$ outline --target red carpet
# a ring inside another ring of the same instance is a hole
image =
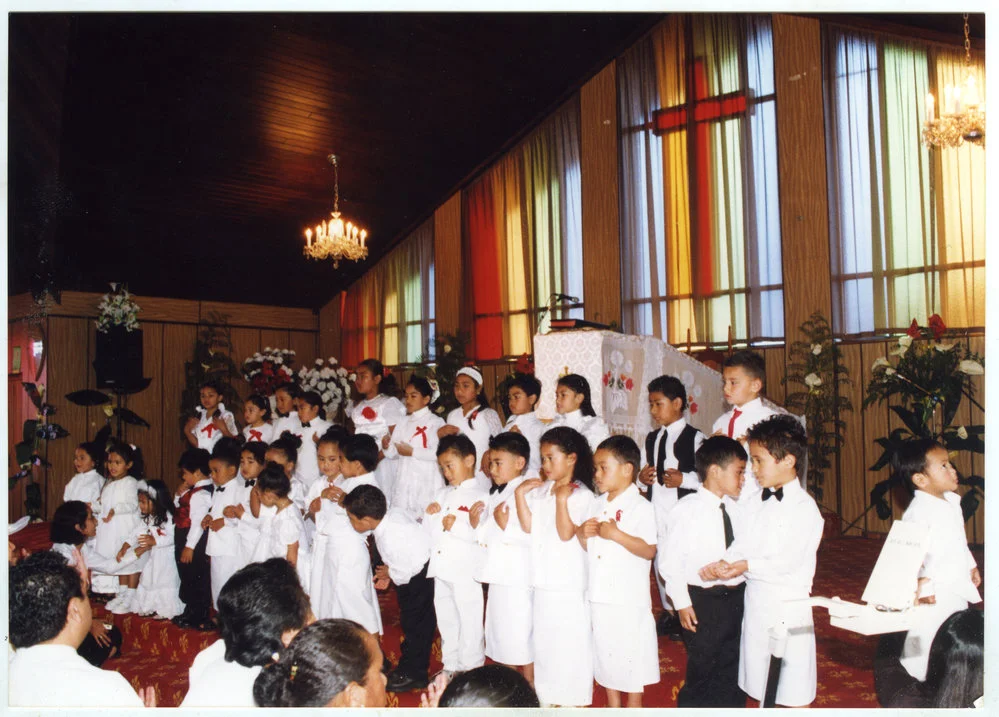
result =
[[[218,637],[216,633],[204,633],[176,628],[170,623],[129,615],[111,617],[124,634],[123,656],[107,661],[105,668],[119,670],[135,687],[154,685],[157,689],[158,705],[166,707],[179,705],[187,688],[187,669],[196,654]],[[861,636],[831,627],[826,610],[815,610],[818,668],[818,694],[813,706],[842,708],[877,707],[871,665],[878,637]],[[827,533],[819,550],[813,594],[858,601],[881,548],[881,540],[833,537]],[[686,668],[685,651],[681,643],[659,638],[661,682],[646,689],[644,703],[645,707],[674,707]],[[385,634],[381,643],[386,657],[393,662],[399,659],[401,637],[395,593],[391,589],[380,595]],[[48,523],[34,524],[11,538],[17,545],[34,550],[48,548]],[[419,693],[389,694],[389,706],[413,707],[419,705]],[[439,640],[433,647],[431,672],[441,669]],[[602,688],[594,688],[594,706],[606,706],[605,696]],[[653,593],[653,604],[658,607],[659,598],[654,586],[649,586]],[[975,553],[984,574],[984,563],[980,552]]]

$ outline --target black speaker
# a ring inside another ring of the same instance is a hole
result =
[[[98,388],[125,389],[134,386],[142,381],[143,367],[143,335],[141,330],[126,331],[122,326],[114,326],[106,332],[96,332],[96,351],[94,364]]]

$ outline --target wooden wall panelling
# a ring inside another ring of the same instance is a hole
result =
[[[52,466],[48,471],[47,490],[43,490],[43,516],[48,520],[61,502],[65,486],[75,473],[73,469],[73,456],[76,445],[88,438],[86,408],[74,405],[65,399],[66,394],[87,386],[87,366],[83,359],[86,355],[88,320],[57,317],[50,317],[48,330],[47,385],[46,399],[58,410],[52,419],[69,432],[69,436],[48,443],[48,459]]]
[[[180,483],[179,472],[176,466],[181,455],[190,445],[182,436],[180,418],[182,410],[181,396],[186,384],[184,364],[192,354],[194,344],[197,338],[197,329],[196,325],[165,324],[163,330],[162,405],[161,419],[162,441],[162,478],[173,491]],[[183,407],[185,413],[192,411],[194,406]]]
[[[584,311],[586,319],[608,324],[621,322],[621,250],[619,220],[618,153],[619,140],[617,107],[616,62],[612,61],[580,89],[580,107],[582,230]]]
[[[199,315],[199,301],[141,296],[134,295],[134,299],[141,309],[139,316],[140,323],[152,321],[186,323],[197,323]],[[50,299],[47,305],[48,315],[79,316],[97,316],[97,307],[102,297],[101,293],[66,291],[62,293],[58,305]]]
[[[293,330],[289,332],[288,347],[296,352],[296,370],[302,367],[311,368],[318,357],[317,334],[313,331],[297,331]],[[324,355],[323,359],[328,358]]]
[[[783,346],[778,347],[769,347],[761,351],[764,357],[766,366],[766,376],[764,394],[768,399],[779,405],[783,406],[786,393],[786,389],[782,382],[786,372],[785,352]]]
[[[311,309],[251,304],[243,304],[223,302],[199,302],[199,320],[204,323],[208,323],[210,314],[214,312],[224,315],[230,326],[283,328],[316,331],[318,323],[317,317]]]
[[[290,340],[289,331],[285,330],[269,329],[261,329],[260,334],[260,339],[261,349],[268,347],[273,348],[290,349]],[[303,365],[300,358],[296,357],[296,362],[294,366],[296,370]]]
[[[262,348],[260,344],[260,330],[255,328],[248,328],[236,327],[231,329],[231,339],[232,347],[230,355],[237,367],[241,368],[243,361]],[[244,399],[252,393],[249,383],[241,378],[233,379],[233,384],[240,396]],[[237,423],[242,424],[242,416],[237,416]]]
[[[146,323],[142,325],[143,335],[143,376],[153,379],[148,387],[141,392],[126,397],[126,406],[148,422],[151,427],[125,426],[124,437],[131,443],[141,448],[148,478],[162,479],[164,474],[163,459],[163,445],[166,438],[164,429],[166,425],[163,414],[163,364],[164,360],[163,343],[164,324],[154,323]],[[175,360],[172,356],[166,360]]]
[[[853,383],[844,389],[855,410],[842,416],[846,424],[845,438],[838,460],[840,482],[838,487],[840,511],[843,521],[841,528],[845,528],[850,523],[863,514],[867,506],[867,467],[871,464],[866,462],[864,439],[864,413],[861,408],[863,398],[864,378],[862,348],[860,344],[845,344],[841,346],[843,361]],[[866,526],[866,519],[861,519],[855,527],[846,532],[847,535],[860,535]]]
[[[864,465],[865,487],[864,496],[865,508],[869,500],[869,493],[875,484],[888,477],[888,468],[875,473],[867,470],[881,456],[880,447],[874,443],[875,439],[889,435],[889,410],[885,404],[876,404],[863,411],[863,429],[862,445],[864,453]],[[861,392],[868,384],[871,377],[871,367],[874,360],[879,357],[886,357],[892,346],[879,342],[861,344]],[[886,533],[890,528],[891,521],[884,521],[878,518],[875,509],[867,513],[866,530],[882,533]],[[893,505],[895,495],[890,491],[886,498]]]
[[[29,292],[8,297],[7,302],[7,311],[8,321],[12,321],[36,314],[40,309]]]
[[[434,211],[434,231],[435,311],[436,331],[438,335],[455,332],[460,328],[461,314],[461,292],[463,272],[461,243],[462,239],[462,200],[460,190]]]
[[[324,357],[334,356],[339,360],[342,355],[340,324],[340,311],[343,294],[339,294],[321,309],[319,315],[319,354]]]

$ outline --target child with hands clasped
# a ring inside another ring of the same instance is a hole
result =
[[[436,451],[439,439],[438,432],[444,425],[444,421],[430,411],[429,404],[440,394],[425,377],[413,377],[405,388],[405,404],[408,415],[396,424],[391,435],[386,434],[382,439],[381,446],[385,459],[396,462],[394,492],[390,497],[390,503],[410,512],[414,518],[421,521],[424,510],[442,486],[441,476],[436,457]]]
[[[115,443],[108,450],[106,464],[108,479],[102,490],[100,498],[101,513],[98,520],[95,547],[98,553],[107,558],[116,559],[125,540],[129,538],[140,523],[137,478],[142,477],[141,456],[138,449],[126,443]],[[119,609],[128,611],[132,595],[138,584],[141,568],[130,560],[124,561],[118,560],[113,564],[109,562],[102,565],[107,573],[118,577],[117,596],[105,605],[110,612]]]
[[[656,551],[656,525],[653,507],[640,494],[635,483],[641,463],[641,454],[635,442],[627,436],[612,436],[601,442],[594,457],[596,489],[601,493],[591,504],[590,516],[577,530],[577,535],[588,555],[588,598],[590,603],[593,631],[593,671],[596,682],[607,690],[608,707],[622,707],[621,693],[627,693],[627,707],[641,707],[644,687],[659,682],[658,644],[648,585],[650,565]]]
[[[981,601],[978,589],[981,584],[981,574],[968,547],[959,495],[955,492],[958,485],[958,477],[945,447],[931,439],[919,439],[904,444],[894,456],[893,468],[898,477],[914,494],[912,501],[903,515],[902,521],[922,523],[929,528],[929,547],[920,570],[916,598],[920,605],[916,612],[916,625],[907,632],[900,661],[912,678],[925,681],[930,648],[941,624],[951,615]]]
[[[173,518],[174,506],[170,493],[165,483],[159,480],[139,481],[139,503],[145,531],[137,537],[134,553],[138,556],[148,553],[148,561],[142,571],[133,606],[135,613],[144,616],[154,615],[158,619],[170,619],[182,613],[185,607],[179,596],[180,582],[174,554],[175,531]]]
[[[301,485],[302,495],[302,502],[299,507],[305,509],[304,497],[313,483],[318,479],[320,474],[317,461],[317,444],[320,437],[333,425],[323,418],[325,412],[321,397],[317,392],[307,391],[298,399],[298,418],[299,424],[292,432],[302,441],[297,456],[295,474],[296,481]]]
[[[396,425],[406,416],[406,409],[402,402],[390,393],[397,390],[394,377],[390,375],[386,376],[383,364],[375,358],[368,358],[359,364],[355,372],[355,388],[361,399],[358,403],[348,405],[347,412],[355,425],[355,433],[370,435],[376,440],[377,445],[381,446],[385,435],[391,435]],[[381,461],[376,472],[379,486],[391,503],[391,497],[394,491],[395,472],[396,466],[395,462]]]
[[[606,438],[610,435],[609,430],[603,419],[596,415],[591,399],[591,389],[585,377],[577,374],[568,374],[558,379],[556,390],[556,415],[551,426],[567,426],[577,431],[587,439],[592,451]]]
[[[236,529],[239,540],[240,568],[250,563],[260,537],[262,519],[259,492],[255,486],[256,480],[266,463],[267,443],[252,441],[245,444],[241,449],[239,471],[235,488],[242,495],[239,502],[226,507],[223,511],[224,516],[238,521]]]
[[[822,536],[823,520],[814,500],[799,483],[798,471],[807,454],[807,439],[803,428],[797,418],[787,415],[774,415],[750,428],[748,434],[750,460],[762,491],[761,499],[745,503],[745,487],[740,499],[745,505],[745,523],[722,560],[702,567],[698,575],[705,581],[728,581],[744,573],[746,580],[744,616],[740,644],[739,687],[755,700],[763,701],[769,661],[769,630],[780,623],[789,630],[775,704],[794,707],[808,705],[814,700],[816,692],[816,647],[811,606],[792,603],[807,599],[811,592],[816,562],[816,552]]]
[[[742,507],[736,503],[741,491],[747,455],[740,443],[726,436],[712,436],[703,442],[694,457],[701,486],[698,491],[681,499],[668,514],[666,533],[660,536],[656,565],[672,603],[678,611],[687,651],[686,677],[677,697],[677,707],[745,707],[747,697],[738,686],[740,642],[744,605],[745,578],[741,574],[726,580],[703,580],[699,574],[701,568],[721,559],[742,528]]]
[[[273,463],[268,463],[257,478],[256,487],[259,491],[262,507],[275,508],[274,514],[262,527],[261,536],[253,557],[253,562],[261,562],[274,557],[284,558],[295,567],[304,590],[308,594],[311,575],[311,551],[303,517],[289,495],[291,488],[291,481],[287,475],[288,467]]]
[[[521,434],[527,439],[530,449],[530,457],[527,467],[528,473],[536,476],[540,468],[540,437],[548,427],[538,417],[535,410],[542,390],[541,382],[531,374],[519,374],[511,380],[507,394],[508,403],[510,414],[503,430]]]
[[[63,501],[80,501],[86,503],[96,513],[100,513],[100,495],[105,482],[104,476],[99,472],[99,467],[105,463],[104,452],[101,446],[93,443],[80,443],[75,450],[73,463],[76,473],[66,486],[64,490]]]
[[[460,405],[448,414],[446,425],[438,430],[438,434],[441,438],[461,434],[467,436],[474,445],[478,463],[476,467],[476,479],[480,486],[487,490],[492,485],[487,474],[488,466],[488,448],[490,438],[503,430],[501,421],[496,411],[489,407],[489,401],[483,389],[483,376],[476,367],[466,366],[457,371],[453,389],[454,395]]]
[[[235,438],[238,433],[233,414],[227,410],[221,400],[221,393],[219,387],[212,381],[206,381],[200,388],[200,405],[194,408],[199,416],[189,418],[186,424],[184,433],[185,437],[193,447],[205,449],[211,451],[217,441],[223,437]]]
[[[270,402],[267,397],[255,394],[248,397],[244,405],[243,417],[246,425],[243,429],[243,436],[246,443],[258,442],[268,444],[274,437],[274,428],[270,422],[271,416]]]
[[[223,438],[216,443],[209,462],[210,474],[214,487],[209,513],[202,519],[202,527],[208,534],[206,553],[210,559],[212,605],[217,609],[218,596],[225,583],[243,565],[236,513],[244,498],[244,490],[237,480],[241,451],[240,443],[234,438]]]
[[[179,597],[185,605],[183,613],[173,618],[173,623],[180,627],[208,630],[215,628],[209,617],[211,606],[211,579],[209,559],[205,551],[209,535],[202,527],[205,518],[210,512],[213,488],[209,464],[212,455],[205,449],[193,448],[187,450],[181,457],[178,465],[181,470],[182,484],[175,498],[175,529],[174,548],[180,582]]]
[[[442,437],[437,450],[438,462],[448,486],[442,489],[427,508],[424,523],[430,533],[433,543],[428,574],[435,582],[434,604],[441,638],[442,661],[445,671],[458,673],[484,664],[483,597],[482,585],[474,580],[482,558],[482,552],[475,535],[477,521],[473,523],[471,514],[474,509],[478,517],[489,493],[475,481],[477,460],[474,443],[464,434]]]
[[[592,702],[593,670],[592,636],[589,604],[586,599],[586,553],[576,536],[576,529],[588,518],[593,497],[593,461],[587,439],[573,429],[563,426],[548,430],[541,438],[542,469],[547,479],[527,478],[514,491],[518,522],[523,530],[531,536],[530,548],[531,582],[533,589],[533,614],[532,637],[534,664],[534,686],[543,705],[586,706]]]

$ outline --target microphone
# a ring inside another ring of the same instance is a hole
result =
[[[552,295],[552,298],[556,300],[565,301],[573,303],[579,303],[579,298],[565,294],[558,293]]]

